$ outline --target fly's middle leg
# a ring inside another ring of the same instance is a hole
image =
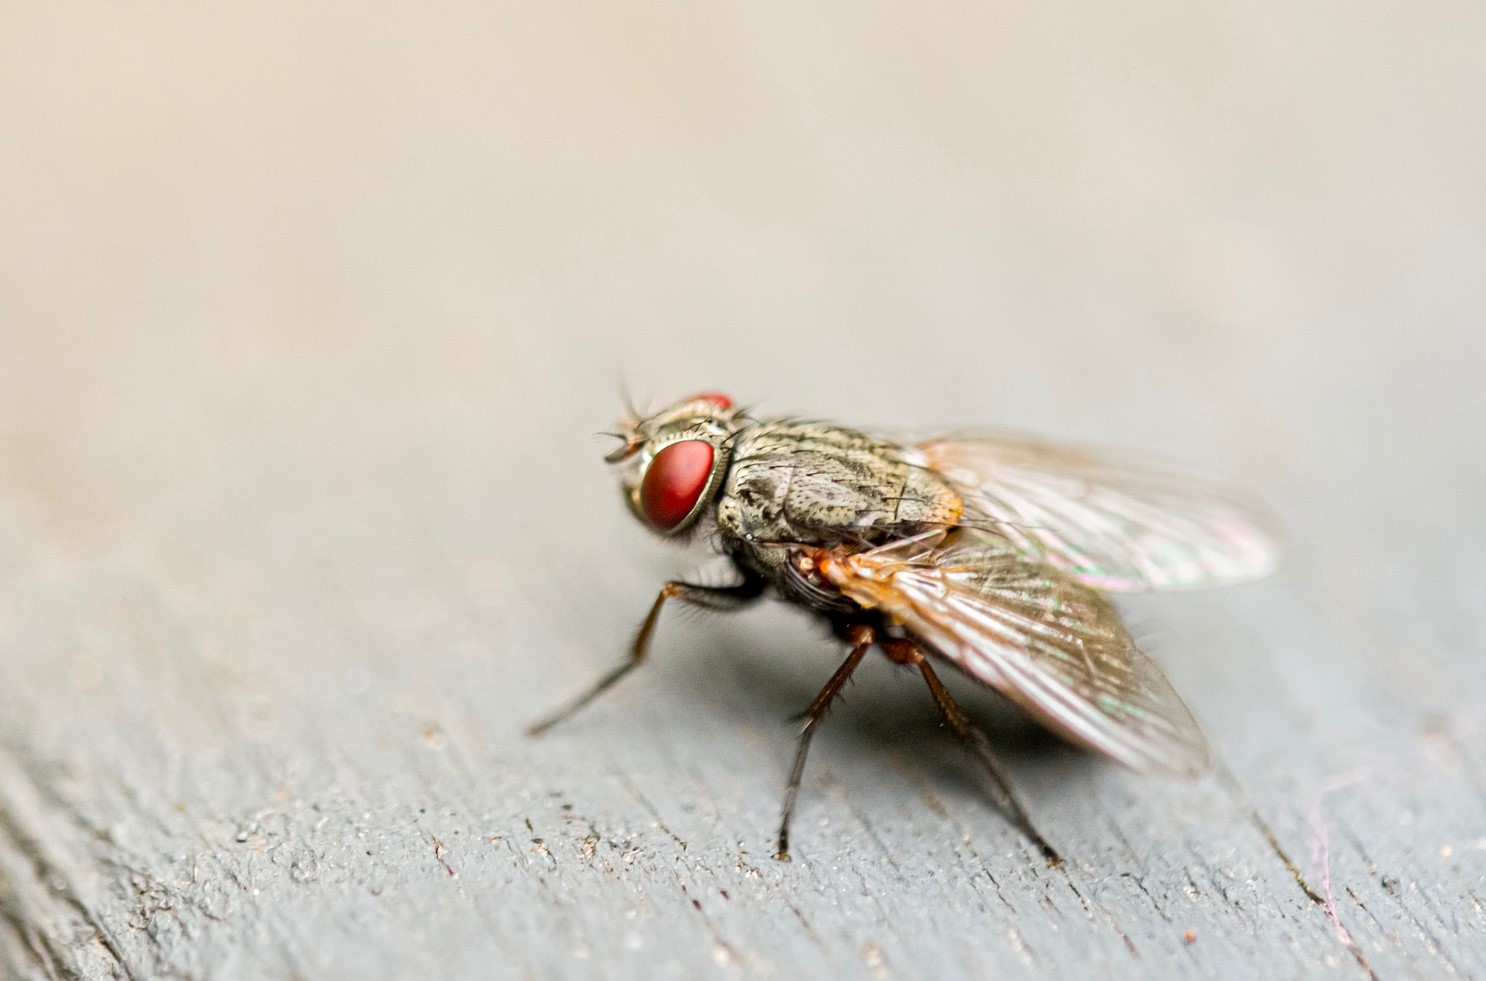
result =
[[[842,637],[852,644],[851,651],[802,714],[803,722],[796,753],[788,781],[774,859],[789,862],[789,829],[811,740],[819,722],[869,650],[878,639],[875,629],[865,624],[849,624],[838,630]]]

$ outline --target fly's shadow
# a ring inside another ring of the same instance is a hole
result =
[[[721,726],[746,728],[755,734],[754,744],[778,748],[782,764],[804,721],[801,712],[828,674],[840,644],[781,622],[793,618],[776,609],[758,614],[667,626],[666,640],[648,669],[663,675],[666,720],[656,710],[646,709],[647,718],[682,731],[704,719]],[[929,800],[947,793],[980,800],[990,793],[997,809],[1009,812],[1014,824],[1030,824],[1010,788],[988,782],[920,683],[916,672],[872,651],[819,725],[831,755],[868,780],[871,771],[893,770]],[[1085,779],[1092,764],[1088,755],[1046,731],[1004,697],[951,671],[943,671],[956,698],[1001,765],[1015,774],[1015,783],[1037,787],[1036,799],[1060,796],[1063,787]],[[1056,855],[1034,832],[1034,837],[1051,859]]]

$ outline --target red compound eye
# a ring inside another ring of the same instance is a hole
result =
[[[727,410],[733,407],[733,400],[725,394],[718,392],[701,392],[691,396],[687,401],[706,401],[711,403],[721,410]]]
[[[702,440],[685,440],[668,445],[657,453],[644,474],[640,489],[640,507],[646,519],[659,531],[670,531],[682,523],[695,507],[711,476],[715,452],[711,444]]]

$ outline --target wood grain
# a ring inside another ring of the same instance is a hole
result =
[[[21,978],[1318,976],[1486,977],[1486,565],[1486,403],[1480,388],[1486,257],[1478,13],[1372,8],[1186,8],[845,13],[431,8],[348,20],[339,10],[96,10],[62,4],[0,14],[0,128],[14,136],[0,166],[9,201],[0,249],[0,976]],[[534,742],[521,729],[615,662],[660,582],[699,561],[651,539],[626,516],[600,460],[620,378],[655,401],[714,386],[771,410],[921,430],[988,423],[1158,451],[1234,473],[1273,500],[1291,537],[1280,575],[1236,590],[1132,598],[1123,608],[1210,734],[1220,771],[1197,785],[1139,779],[1041,737],[987,693],[955,687],[1005,752],[1026,806],[1068,862],[1050,870],[993,810],[914,677],[871,659],[814,742],[788,865],[769,858],[798,712],[840,657],[822,630],[787,609],[663,620],[654,663],[569,724]]]

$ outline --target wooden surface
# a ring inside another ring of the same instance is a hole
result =
[[[1486,397],[1486,136],[1480,5],[1162,3],[1139,10],[1095,4],[835,10],[426,6],[417,8],[9,5],[0,20],[0,633],[0,976],[24,978],[529,977],[1486,976]],[[695,561],[650,539],[624,514],[592,433],[612,424],[621,376],[642,399],[717,387],[769,409],[918,429],[988,423],[1162,452],[1234,473],[1273,500],[1291,535],[1283,572],[1249,588],[1131,600],[1129,615],[1204,724],[1222,761],[1217,775],[1195,786],[1140,779],[1040,739],[987,695],[957,686],[1006,752],[1027,806],[1068,863],[1049,871],[990,807],[914,679],[873,660],[814,744],[790,865],[768,858],[798,711],[839,656],[817,627],[777,606],[726,619],[667,616],[653,664],[575,722],[534,743],[520,729],[615,661],[661,580]]]

